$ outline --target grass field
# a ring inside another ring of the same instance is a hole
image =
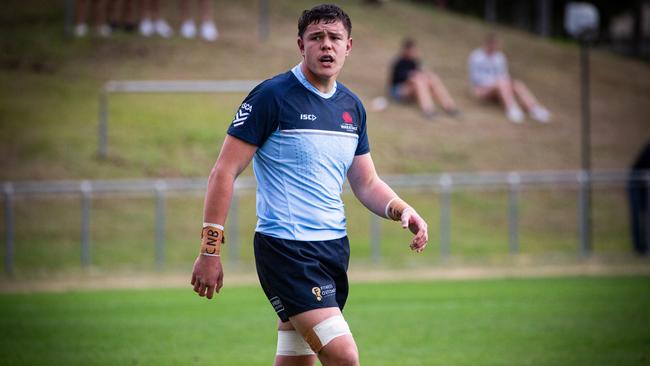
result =
[[[362,365],[647,365],[650,360],[650,311],[650,277],[576,277],[550,279],[517,279],[421,282],[385,284],[354,284],[345,314],[360,348]],[[210,302],[195,296],[189,287],[182,289],[127,291],[104,291],[0,295],[0,364],[8,365],[269,365],[275,350],[275,315],[258,287],[226,287],[216,299]]]

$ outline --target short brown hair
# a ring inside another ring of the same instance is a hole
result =
[[[314,7],[309,10],[304,10],[298,22],[298,36],[302,38],[306,29],[309,25],[318,23],[322,21],[325,23],[333,23],[340,20],[343,24],[350,38],[352,27],[350,17],[339,7],[332,4],[322,4]]]

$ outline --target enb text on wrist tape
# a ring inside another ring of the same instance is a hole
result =
[[[209,224],[205,223],[203,227],[201,235],[201,245],[200,254],[207,256],[220,256],[221,246],[225,241],[224,234],[224,230],[223,226],[216,224]]]

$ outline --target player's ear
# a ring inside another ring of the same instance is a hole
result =
[[[351,51],[353,42],[351,36],[349,39],[348,37],[346,48],[346,56],[348,56]]]
[[[297,39],[297,43],[301,54],[304,58],[304,43],[301,37],[298,37]]]

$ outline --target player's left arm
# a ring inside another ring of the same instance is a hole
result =
[[[426,247],[428,239],[427,223],[413,208],[400,199],[396,193],[377,175],[370,153],[355,156],[351,166],[347,174],[348,180],[355,195],[363,205],[371,211],[379,216],[401,222],[403,228],[408,228],[415,235],[410,245],[411,249],[420,252]]]

